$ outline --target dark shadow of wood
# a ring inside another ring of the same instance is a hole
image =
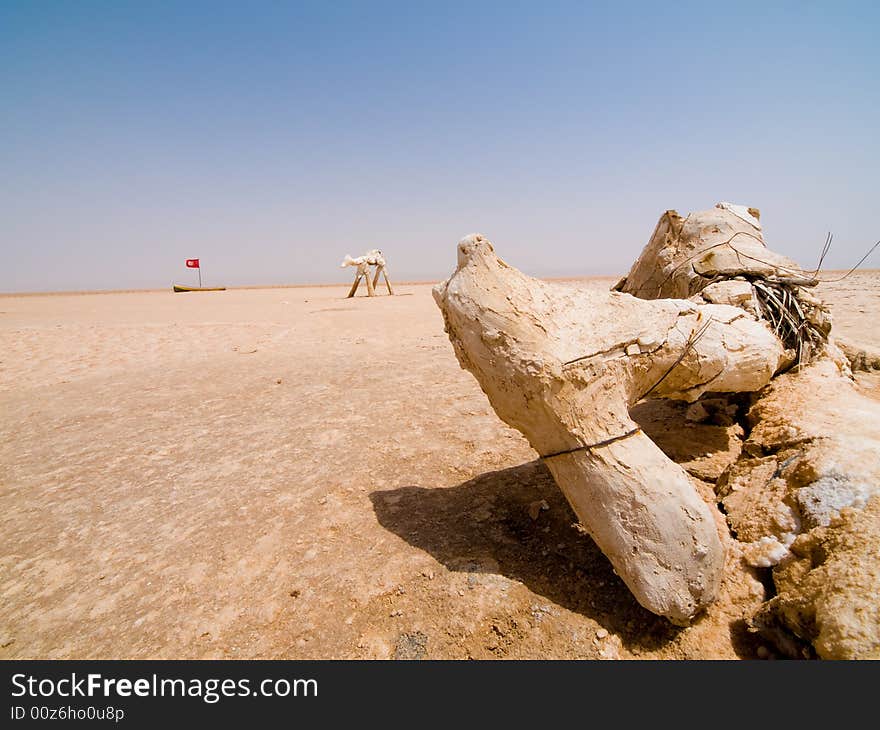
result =
[[[464,572],[495,572],[526,585],[533,592],[562,607],[591,618],[618,635],[629,651],[657,650],[676,638],[682,630],[641,607],[591,538],[575,526],[578,520],[544,464],[538,460],[514,467],[486,473],[455,487],[437,488],[414,486],[373,492],[370,496],[379,524],[421,550],[425,550],[450,570]],[[673,460],[682,463],[729,449],[729,432],[724,425],[688,422],[685,416],[688,404],[677,401],[654,400],[641,402],[632,408],[631,415],[648,436]],[[743,658],[754,658],[755,642],[742,621],[731,624],[729,628],[734,651]],[[551,509],[540,512],[536,521],[529,515],[528,506],[543,499]],[[748,406],[745,400],[740,405],[742,412]]]
[[[724,426],[707,423],[692,423],[687,421],[686,416],[688,404],[682,401],[658,400],[641,401],[630,409],[630,414],[646,434],[667,456],[680,463],[707,456],[719,451],[726,451],[728,447],[728,431]]]
[[[577,519],[546,467],[538,460],[515,467],[487,473],[452,488],[431,488],[411,486],[371,493],[370,498],[380,524],[412,545],[429,553],[450,570],[469,573],[495,572],[526,585],[533,592],[562,607],[588,616],[619,636],[629,650],[650,650],[662,647],[681,631],[640,606],[590,537],[575,527]],[[528,513],[529,504],[543,499],[549,507],[534,520]]]

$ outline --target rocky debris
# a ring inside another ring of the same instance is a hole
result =
[[[792,558],[774,569],[774,581],[779,593],[762,607],[751,622],[753,630],[769,639],[789,657],[811,656],[811,648],[823,659],[880,659],[880,550],[880,498],[874,497],[864,509],[845,509],[825,527],[818,527],[798,537],[791,546]]]
[[[532,605],[530,611],[532,617],[534,621],[539,622],[543,620],[547,616],[552,614],[553,612],[552,608],[548,605]]]
[[[740,541],[752,543],[761,542],[773,555],[772,566],[788,555],[772,541],[788,548],[798,534],[819,526],[826,526],[846,507],[864,508],[871,497],[880,494],[880,403],[860,394],[851,380],[842,376],[838,365],[826,359],[780,377],[766,391],[749,412],[749,419],[754,425],[743,447],[747,454],[767,454],[740,458],[719,480],[717,488],[731,526]]]
[[[415,631],[408,633],[404,633],[400,635],[396,643],[393,655],[393,659],[398,660],[421,660],[427,658],[427,644],[428,638],[422,631]]]
[[[880,626],[877,613],[863,610],[864,605],[876,605],[878,592],[875,572],[880,564],[880,534],[876,520],[859,512],[880,498],[880,403],[862,396],[834,362],[826,359],[777,378],[748,414],[754,425],[743,450],[756,455],[742,457],[718,482],[718,490],[731,528],[744,545],[745,558],[752,565],[773,568],[773,579],[779,595],[761,609],[754,623],[787,656],[803,656],[814,651],[824,657],[862,656],[873,653]],[[848,568],[841,560],[822,567],[806,560],[822,552],[830,544],[854,561]],[[838,618],[824,616],[825,635],[816,627],[813,612],[830,605],[847,625],[835,628]],[[816,567],[802,587],[796,584]]]

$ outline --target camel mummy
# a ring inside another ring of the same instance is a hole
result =
[[[642,606],[683,626],[715,599],[722,576],[724,551],[711,510],[700,498],[683,469],[666,457],[629,416],[629,407],[646,395],[695,401],[703,392],[755,391],[765,386],[785,361],[785,349],[767,325],[737,307],[676,300],[645,300],[617,292],[587,292],[530,278],[502,261],[487,238],[475,233],[458,242],[458,266],[450,278],[432,290],[460,365],[474,375],[500,418],[522,432],[543,459],[580,520]]]
[[[340,265],[341,269],[351,265],[356,268],[355,280],[347,298],[354,297],[362,277],[366,280],[369,296],[374,296],[380,274],[383,275],[389,294],[393,296],[393,291],[387,274],[386,261],[380,249],[373,249],[358,257],[352,257],[347,254]],[[375,276],[371,279],[370,266],[376,267]]]
[[[744,562],[771,570],[776,592],[747,623],[788,655],[845,659],[880,658],[880,574],[876,560],[880,538],[880,406],[854,384],[850,367],[865,366],[864,346],[854,343],[838,347],[826,305],[810,291],[819,277],[765,247],[757,209],[723,203],[684,217],[667,210],[629,274],[608,293],[592,293],[532,280],[497,258],[490,242],[478,234],[461,239],[455,273],[433,290],[460,365],[474,374],[499,416],[524,434],[541,455],[581,521],[642,605],[680,625],[688,622],[716,595],[724,554],[709,517],[713,508],[696,498],[685,473],[663,455],[629,418],[628,407],[644,396],[693,400],[706,391],[754,392],[742,452],[714,485]]]

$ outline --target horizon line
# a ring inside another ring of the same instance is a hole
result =
[[[134,293],[152,293],[167,292],[170,288],[150,287],[147,288],[97,289],[4,291],[0,292],[0,297],[69,296]],[[226,290],[249,290],[348,287],[352,285],[347,282],[317,283],[265,284],[236,285],[223,287]],[[620,279],[626,274],[597,274],[593,275],[544,277],[531,277],[544,281],[578,281],[600,279]],[[431,279],[409,280],[395,282],[393,286],[422,286],[436,284],[447,279]],[[847,269],[822,269],[820,273],[838,274],[843,273],[880,273],[880,268],[859,268],[851,271]],[[820,279],[819,284],[823,283]]]

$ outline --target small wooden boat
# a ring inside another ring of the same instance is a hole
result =
[[[211,291],[225,291],[227,287],[192,287],[174,284],[173,289],[174,292],[188,292]]]

